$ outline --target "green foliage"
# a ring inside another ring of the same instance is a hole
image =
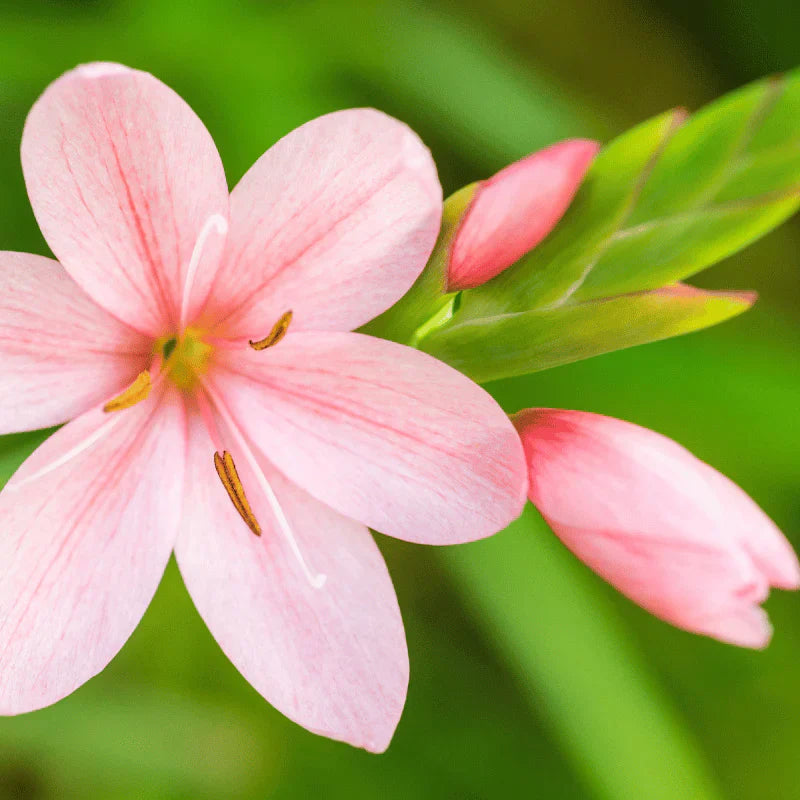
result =
[[[567,215],[545,242],[488,284],[464,293],[459,312],[425,339],[422,348],[487,380],[528,372],[713,325],[742,310],[737,303],[709,294],[705,310],[699,294],[688,310],[682,293],[672,308],[667,294],[659,294],[655,304],[645,292],[678,282],[735,253],[784,221],[800,204],[800,72],[785,77],[762,80],[720,99],[687,120],[684,111],[670,111],[618,137],[599,154]]]
[[[522,311],[562,304],[569,301],[609,296],[660,287],[684,279],[744,247],[785,220],[800,204],[800,126],[790,121],[800,114],[800,77],[799,73],[782,78],[768,78],[724,97],[687,119],[684,111],[671,111],[616,138],[597,158],[566,217],[544,243],[494,280],[466,295],[461,312],[466,316]]]
[[[679,285],[671,288],[635,293],[604,299],[573,302],[552,308],[500,315],[438,328],[422,340],[420,347],[480,382],[542,370],[623,348],[667,338],[704,328],[735,316],[750,308],[755,297],[748,293],[702,291]]]

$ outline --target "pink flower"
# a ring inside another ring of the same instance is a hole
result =
[[[283,713],[313,731],[376,751],[386,749],[404,704],[408,675],[406,643],[392,583],[367,526],[409,541],[444,545],[484,537],[506,526],[521,510],[526,479],[523,453],[512,425],[488,394],[454,370],[410,348],[350,332],[384,310],[405,293],[422,269],[437,237],[442,196],[431,155],[408,127],[372,109],[342,111],[311,121],[272,146],[228,196],[223,166],[209,134],[184,101],[152,76],[112,64],[91,64],[68,73],[50,86],[28,115],[21,157],[31,202],[44,235],[59,261],[18,253],[0,253],[0,434],[66,423],[27,460],[0,495],[0,713],[13,714],[42,707],[65,696],[103,668],[128,638],[152,598],[173,548],[188,589],[216,640],[249,682]]]
[[[738,645],[759,648],[768,645],[772,627],[759,604],[765,600],[771,586],[786,589],[800,588],[800,568],[793,550],[776,526],[740,488],[676,443],[659,434],[630,423],[591,413],[531,408],[513,417],[527,455],[530,479],[529,497],[561,540],[594,571],[643,608],[678,627]]]
[[[591,140],[576,139],[560,142],[510,165],[476,187],[452,241],[448,270],[448,290],[453,291],[477,287],[494,277],[528,253],[546,237],[567,210],[599,148],[599,144]]]

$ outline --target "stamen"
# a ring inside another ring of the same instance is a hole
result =
[[[261,536],[261,528],[253,513],[244,491],[241,481],[232,458],[229,452],[224,451],[222,455],[216,451],[214,455],[214,462],[217,473],[233,504],[240,516],[256,536]]]
[[[255,351],[260,351],[275,345],[285,336],[292,320],[293,313],[290,309],[282,315],[275,324],[269,334],[263,339],[256,341],[249,340],[249,344]]]
[[[144,400],[149,396],[152,386],[151,376],[149,371],[143,371],[137,377],[131,385],[115,398],[104,405],[103,411],[107,413],[115,412],[129,408]]]
[[[279,527],[310,585],[316,589],[321,589],[325,584],[328,578],[325,574],[312,572],[306,562],[295,538],[288,520],[274,492],[245,439],[228,411],[215,391],[206,382],[205,389],[221,417],[232,433],[238,446],[253,472],[260,487],[266,496]]]
[[[185,281],[181,306],[179,330],[182,334],[186,326],[192,289],[203,248],[209,235],[213,231],[220,235],[226,235],[228,231],[228,222],[224,217],[218,214],[212,214],[203,225],[193,249]]]

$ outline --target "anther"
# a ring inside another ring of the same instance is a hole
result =
[[[219,452],[214,453],[214,464],[218,475],[236,510],[252,532],[257,536],[261,536],[261,528],[253,513],[245,494],[244,489],[232,458],[229,452],[224,451],[221,456]]]
[[[143,371],[137,377],[131,385],[115,398],[104,405],[103,411],[107,413],[115,412],[129,408],[144,400],[149,396],[152,386],[151,377],[149,371]]]
[[[323,573],[317,573],[310,569],[304,558],[297,540],[294,535],[288,519],[262,469],[244,437],[229,412],[209,382],[204,388],[220,416],[230,430],[237,442],[238,447],[248,463],[254,477],[270,506],[279,529],[311,587],[319,590],[326,584],[327,576]],[[215,456],[215,464],[217,471],[237,510],[246,522],[251,524],[243,512],[248,513],[249,507],[245,508],[241,501],[244,497],[243,489],[240,493],[232,492],[228,489],[228,484],[234,484],[226,467],[224,458],[220,464],[218,452]],[[229,466],[233,466],[231,460]]]
[[[263,350],[273,346],[280,342],[287,332],[292,319],[293,313],[290,309],[282,315],[275,324],[270,332],[265,338],[255,341],[249,341],[250,347],[257,351]]]

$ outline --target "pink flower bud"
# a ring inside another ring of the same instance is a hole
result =
[[[771,628],[766,614],[758,605],[766,599],[771,586],[787,589],[800,588],[800,568],[792,548],[774,524],[740,488],[672,440],[636,425],[600,415],[574,411],[529,408],[513,419],[522,439],[530,475],[529,499],[536,505],[553,530],[579,558],[622,593],[653,614],[681,628],[742,646],[762,648],[770,641]]]
[[[452,244],[448,275],[448,288],[452,291],[477,287],[491,279],[518,260],[542,241],[565,213],[599,148],[598,142],[576,139],[564,141],[530,155],[508,166],[489,179],[479,184],[464,215]]]

